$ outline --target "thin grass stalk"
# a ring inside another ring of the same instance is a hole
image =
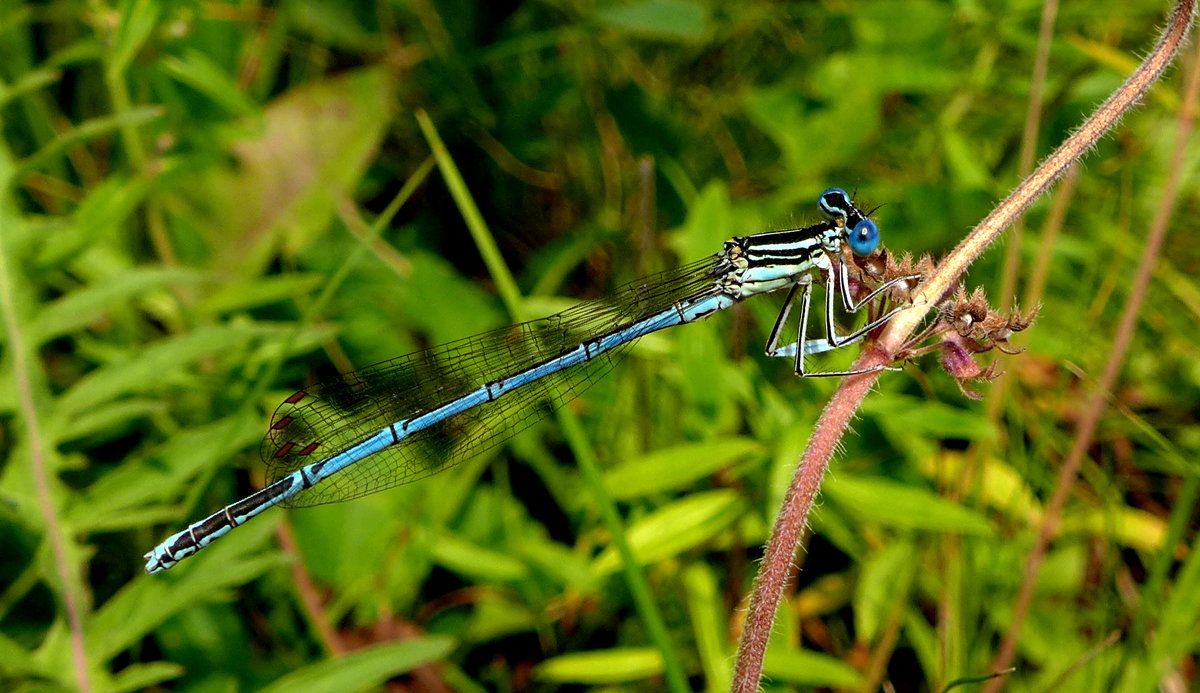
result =
[[[1030,91],[1019,153],[1018,175],[1023,177],[1028,175],[1033,166],[1035,160],[1042,105],[1050,52],[1059,0],[1048,0],[1043,6],[1034,65],[1030,78]],[[998,301],[1001,312],[1009,308],[1020,272],[1023,223],[1019,218],[1012,228],[1003,265]]]
[[[1027,107],[1025,127],[1021,141],[1018,175],[1027,176],[1032,168],[1036,152],[1043,94],[1058,5],[1057,0],[1048,0],[1044,6],[1039,31],[1035,62],[1031,76],[1031,91]],[[1023,219],[1018,218],[1008,239],[998,296],[998,304],[1001,312],[1008,310],[1015,299],[1017,280],[1021,273],[1021,249],[1024,230]],[[986,406],[987,419],[994,427],[999,421],[1006,398],[1009,381],[1008,373],[1002,373],[993,382]],[[963,487],[977,478],[977,466],[990,457],[992,449],[999,441],[988,439],[973,446],[969,459],[971,467],[964,475]],[[1042,268],[1048,265],[1051,253],[1041,253],[1036,261]],[[1061,194],[1074,188],[1074,178],[1068,178],[1069,182],[1060,189]],[[1054,233],[1052,222],[1048,220],[1046,236],[1051,237]],[[1055,210],[1065,214],[1065,205],[1055,205]],[[1034,301],[1025,301],[1025,306],[1036,305]]]
[[[1163,190],[1129,294],[1117,327],[1106,364],[1076,431],[1074,442],[1061,469],[1056,487],[1045,512],[1036,542],[1028,557],[1009,626],[993,664],[995,669],[1007,667],[1013,661],[1018,636],[1031,604],[1037,575],[1086,454],[1092,443],[1102,415],[1108,407],[1107,394],[1112,390],[1124,364],[1150,280],[1168,230],[1168,224],[1177,206],[1180,184],[1186,163],[1187,147],[1194,125],[1198,93],[1200,89],[1200,51],[1196,51],[1189,62],[1184,101],[1178,116],[1177,141],[1164,183]],[[985,692],[992,693],[999,690],[1000,680],[989,682]]]
[[[566,407],[556,408],[555,416],[577,460],[585,485],[598,505],[602,519],[621,558],[622,570],[637,611],[647,630],[648,636],[663,658],[665,677],[668,689],[676,693],[685,693],[691,689],[647,579],[628,542],[626,529],[614,501],[605,488],[590,444],[576,416]],[[476,243],[509,313],[514,320],[524,320],[522,301],[517,285],[456,166],[427,114],[419,110],[416,116],[454,199]]]

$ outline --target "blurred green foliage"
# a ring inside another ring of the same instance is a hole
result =
[[[349,503],[265,515],[164,575],[144,576],[140,556],[172,531],[262,485],[257,442],[274,405],[305,382],[563,307],[651,272],[715,252],[725,238],[815,221],[814,196],[833,184],[858,191],[893,252],[945,253],[1016,181],[1041,5],[1035,2],[802,2],[678,0],[479,2],[285,0],[279,3],[50,2],[0,4],[0,311],[0,687],[9,690],[103,690],[367,690],[399,675],[424,690],[662,690],[676,661],[693,689],[723,691],[759,553],[811,427],[836,382],[792,379],[789,365],[760,356],[779,301],[764,297],[704,323],[645,338],[617,370],[571,406],[586,433],[581,444],[551,420],[439,477]],[[1086,160],[1060,235],[1046,240],[1047,199],[1027,215],[1017,293],[1043,306],[1002,384],[980,385],[987,402],[969,402],[931,357],[883,378],[831,473],[768,657],[766,689],[939,690],[954,679],[987,673],[1085,397],[1102,366],[1173,148],[1180,79],[1174,74]],[[1040,576],[1009,690],[1150,690],[1196,687],[1200,574],[1196,550],[1196,454],[1200,452],[1196,180],[1189,177],[1126,366]],[[1036,151],[1043,156],[1129,73],[1168,8],[1140,0],[1119,7],[1069,2],[1057,15]],[[636,606],[596,495],[574,463],[582,445],[598,459],[670,640],[662,649]],[[515,308],[497,298],[503,281],[484,260],[417,124],[420,110],[437,129],[523,299]],[[968,281],[996,291],[1005,257],[1003,246],[974,265]],[[373,239],[369,231],[407,183],[416,191]],[[1047,257],[1045,291],[1028,296],[1029,275]],[[848,363],[851,353],[820,360],[828,370]]]

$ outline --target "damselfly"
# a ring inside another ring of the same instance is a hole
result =
[[[477,335],[386,361],[299,391],[287,398],[274,414],[261,450],[272,480],[265,488],[183,529],[146,554],[148,573],[164,571],[275,504],[297,507],[344,501],[427,477],[503,442],[577,395],[611,367],[627,345],[646,334],[701,319],[750,296],[790,288],[765,349],[768,355],[794,359],[795,371],[800,376],[851,375],[862,371],[808,373],[803,358],[855,343],[891,318],[899,307],[877,317],[852,333],[837,336],[834,321],[835,293],[852,313],[909,276],[891,280],[855,301],[842,249],[863,257],[877,249],[880,231],[844,190],[832,187],[821,194],[817,203],[827,220],[809,227],[732,238],[717,255],[631,284],[610,297],[586,302],[553,316]],[[810,340],[807,333],[812,285],[823,274],[828,277],[825,305],[825,337]],[[781,346],[779,342],[798,292],[800,311],[797,341]]]

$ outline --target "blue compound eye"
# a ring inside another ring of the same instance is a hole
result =
[[[880,235],[876,224],[869,219],[864,218],[848,233],[848,242],[852,250],[856,255],[865,256],[871,253],[878,247]]]
[[[849,194],[841,188],[829,188],[820,195],[818,203],[822,213],[827,219],[846,219],[854,208]]]

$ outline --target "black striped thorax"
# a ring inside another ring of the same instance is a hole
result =
[[[718,282],[723,292],[738,298],[779,289],[795,283],[804,275],[829,267],[829,255],[837,253],[844,239],[844,229],[839,220],[829,220],[804,228],[770,232],[734,238],[726,242],[721,255],[729,267]]]

